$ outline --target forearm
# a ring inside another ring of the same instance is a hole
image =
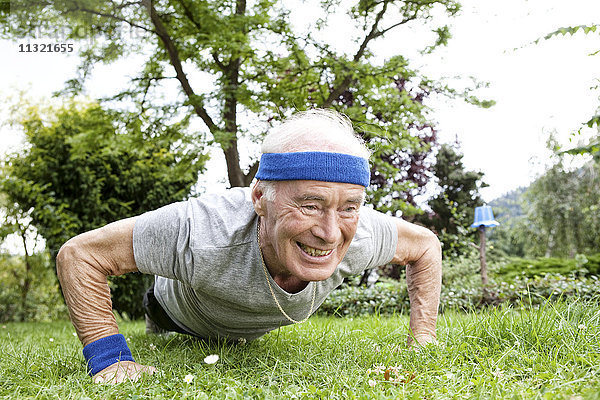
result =
[[[133,249],[133,230],[135,219],[131,218],[112,223],[102,228],[82,234],[68,241],[60,250],[56,260],[58,275],[73,324],[84,347],[83,352],[87,363],[88,373],[94,377],[94,382],[118,383],[127,380],[136,380],[144,373],[152,374],[156,368],[141,365],[136,363],[124,337],[118,334],[118,329],[112,310],[110,292],[107,282],[107,276],[118,275],[137,271]]]
[[[133,254],[133,246],[132,239],[134,219],[127,219],[110,224],[102,228],[82,234],[68,241],[61,249],[57,257],[57,270],[59,279],[72,322],[84,346],[98,339],[118,333],[118,328],[113,314],[109,287],[107,281],[107,275],[120,275],[128,272],[137,271]]]
[[[441,252],[439,247],[439,243],[436,238],[427,248],[427,249],[419,259],[407,267],[407,282],[410,302],[411,306],[410,319],[411,334],[417,339],[422,336],[436,338],[436,325],[440,296],[442,276],[442,271]],[[410,344],[413,338],[409,338]]]
[[[94,268],[82,255],[74,244],[68,244],[62,248],[57,260],[57,269],[59,279],[72,322],[80,340],[84,346],[98,339],[118,333],[118,327],[112,311],[112,304],[106,275]]]

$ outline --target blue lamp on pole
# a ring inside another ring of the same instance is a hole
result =
[[[481,206],[475,208],[475,214],[474,221],[471,227],[478,228],[480,236],[480,242],[479,247],[482,283],[484,290],[484,299],[487,295],[486,286],[488,283],[486,256],[486,236],[485,231],[486,227],[495,227],[500,224],[494,220],[492,209],[490,206]]]
[[[492,209],[490,206],[481,206],[475,208],[475,214],[474,223],[470,226],[477,228],[483,225],[485,227],[495,227],[500,224],[494,220]]]

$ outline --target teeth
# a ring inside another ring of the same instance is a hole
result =
[[[314,256],[316,257],[329,255],[334,250],[321,250],[310,247],[298,242],[298,243],[302,250],[309,254],[309,255]]]

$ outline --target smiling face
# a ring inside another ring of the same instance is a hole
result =
[[[274,279],[294,279],[303,282],[324,280],[330,277],[345,255],[356,231],[360,209],[364,196],[364,187],[359,185],[343,183],[301,180],[276,182],[276,194],[272,200],[267,200],[260,186],[255,186],[252,192],[252,198],[256,212],[261,218],[261,233],[260,240],[264,261]]]

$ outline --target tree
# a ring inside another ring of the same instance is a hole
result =
[[[438,234],[443,246],[443,252],[445,256],[456,256],[465,252],[471,240],[467,227],[471,225],[474,215],[474,209],[484,203],[479,192],[481,188],[489,186],[482,181],[484,173],[466,170],[462,161],[463,155],[451,145],[445,144],[439,149],[433,169],[440,192],[427,202],[432,212],[417,217],[416,221],[429,227]]]
[[[39,255],[35,255],[30,247],[32,240],[34,244],[38,241],[38,234],[33,227],[28,212],[20,209],[13,204],[9,204],[6,200],[6,195],[1,195],[3,205],[4,217],[0,227],[0,243],[4,241],[9,235],[16,235],[21,242],[24,254],[22,258],[18,257],[14,257],[10,258],[4,257],[5,269],[11,273],[19,293],[19,300],[13,306],[14,314],[18,314],[18,320],[25,321],[30,314],[29,309],[30,302],[28,297],[35,277],[34,272],[35,267],[39,262]],[[4,310],[6,313],[6,320],[10,319],[13,313],[8,310]]]
[[[520,238],[526,236],[525,251],[528,256],[552,256],[573,257],[580,253],[591,253],[596,252],[600,243],[598,239],[600,232],[598,213],[600,209],[600,181],[597,176],[600,171],[600,114],[597,113],[584,123],[575,136],[581,132],[584,127],[597,128],[599,133],[586,144],[564,150],[551,137],[548,144],[557,157],[557,161],[541,176],[534,181],[523,195],[522,205],[525,212],[525,221],[517,226]],[[571,35],[581,31],[585,34],[600,34],[600,25],[591,24],[560,28],[535,41],[548,40],[558,36]],[[565,167],[565,158],[566,154],[577,155],[591,155],[594,160],[581,168],[573,169]],[[599,50],[592,54],[592,56],[600,55]]]
[[[586,126],[589,128],[598,128],[598,135],[590,139],[588,143],[586,144],[562,151],[563,154],[581,155],[586,154],[592,155],[596,162],[600,163],[600,105],[595,115],[594,115],[587,121],[582,124],[582,128]],[[564,36],[568,34],[573,35],[578,32],[582,32],[587,35],[590,34],[596,34],[600,35],[600,25],[594,24],[582,25],[566,27],[563,27],[546,35],[543,39],[548,40],[560,35]],[[596,56],[600,55],[600,49],[590,55]],[[537,43],[542,39],[539,39],[534,42]],[[577,133],[581,134],[581,128]],[[556,149],[559,151],[562,149],[558,148]]]
[[[201,124],[201,143],[218,145],[225,156],[230,186],[247,186],[252,180],[259,164],[254,156],[249,163],[241,162],[239,147],[249,141],[258,141],[270,123],[289,115],[293,111],[316,107],[333,108],[348,114],[374,151],[374,181],[369,195],[385,211],[398,209],[410,213],[417,212],[410,204],[412,194],[405,193],[422,188],[428,166],[427,155],[434,139],[423,100],[433,92],[465,97],[469,101],[477,103],[476,99],[429,80],[409,68],[408,61],[400,54],[378,63],[370,49],[373,43],[400,27],[428,23],[437,37],[427,51],[446,43],[450,35],[447,27],[434,25],[433,14],[440,13],[452,16],[459,11],[459,3],[454,0],[404,0],[358,1],[353,6],[345,2],[328,0],[321,2],[324,14],[307,31],[301,31],[290,22],[291,11],[275,0],[263,0],[250,3],[245,0],[225,1],[169,0],[113,1],[66,0],[59,2],[36,2],[22,0],[10,2],[10,10],[1,13],[5,37],[25,37],[51,28],[82,45],[80,76],[68,83],[64,93],[80,93],[86,79],[95,63],[110,63],[133,54],[144,55],[145,61],[139,75],[132,79],[130,87],[111,98],[133,104],[138,113],[155,112],[173,121],[192,117]],[[359,37],[347,46],[355,48],[347,53],[334,48],[333,44],[320,38],[334,13],[341,13],[345,6]],[[166,95],[168,89],[177,89],[179,96]],[[206,89],[201,89],[202,80],[209,82]]]
[[[523,201],[523,196],[527,188],[525,187],[520,187],[494,200],[488,204],[493,208],[494,217],[501,225],[490,230],[490,241],[493,246],[494,250],[502,256],[517,257],[526,257],[526,248],[531,239],[527,232],[527,220],[524,213],[522,205]]]
[[[0,182],[0,191],[6,195],[7,209],[26,217],[44,239],[53,258],[62,244],[71,237],[119,219],[139,214],[187,197],[198,178],[198,173],[203,170],[206,155],[196,153],[182,131],[186,124],[164,126],[157,120],[106,110],[96,103],[86,104],[71,102],[62,107],[42,110],[38,107],[21,105],[22,115],[16,122],[25,131],[27,146],[23,151],[8,156],[3,164]],[[148,284],[148,280],[134,284],[135,278],[113,279],[113,305],[117,310],[125,311],[132,316],[140,316],[139,297],[134,306],[127,299],[138,295]]]
[[[597,215],[600,210],[600,164],[589,163],[584,167],[573,170],[566,168],[561,158],[554,166],[533,182],[524,194],[523,207],[526,213],[527,223],[527,233],[529,237],[527,251],[530,256],[574,257],[578,253],[595,253],[600,246],[600,220]]]
[[[30,253],[26,263],[25,256],[0,253],[0,312],[0,322],[17,321],[49,321],[68,316],[67,308],[62,300],[56,277],[49,266],[51,262],[47,251]]]

